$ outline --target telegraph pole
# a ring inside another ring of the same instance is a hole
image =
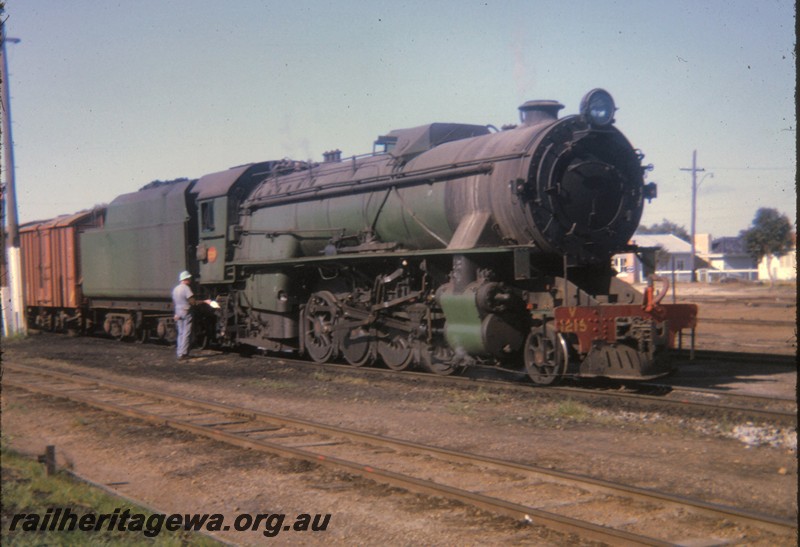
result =
[[[5,336],[16,334],[25,334],[26,328],[24,317],[24,302],[20,253],[14,167],[9,88],[6,42],[17,43],[21,40],[14,38],[6,38],[4,23],[0,27],[0,51],[2,55],[0,88],[2,105],[2,130],[4,139],[5,175],[6,182],[3,193],[5,211],[8,223],[7,238],[5,242],[7,262],[6,277],[2,284],[3,327]]]
[[[697,189],[697,173],[705,171],[705,169],[697,167],[697,151],[694,149],[692,159],[692,168],[681,168],[682,171],[691,171],[692,175],[692,191],[691,214],[691,232],[690,236],[691,242],[691,255],[690,259],[691,281],[693,283],[697,282],[696,263],[696,246],[695,242],[696,234],[696,211]]]

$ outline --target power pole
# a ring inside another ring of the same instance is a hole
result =
[[[696,246],[695,242],[696,236],[696,211],[697,189],[697,173],[705,171],[705,168],[697,168],[697,151],[694,149],[692,159],[692,168],[681,168],[682,171],[691,171],[692,175],[692,191],[691,214],[691,231],[690,236],[691,242],[690,270],[691,268],[691,283],[697,282],[696,263]]]
[[[17,43],[21,40],[14,38],[6,38],[5,23],[0,26],[0,52],[2,56],[0,89],[2,106],[2,129],[4,140],[5,170],[6,182],[3,193],[4,204],[8,225],[7,239],[5,240],[7,264],[6,275],[7,279],[3,279],[2,288],[3,327],[5,336],[15,334],[25,334],[26,328],[24,317],[24,297],[22,285],[22,274],[20,254],[16,194],[14,172],[14,163],[8,77],[8,68],[6,46],[6,42]]]

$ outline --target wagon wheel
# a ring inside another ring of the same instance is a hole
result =
[[[72,338],[80,336],[83,331],[84,331],[83,320],[80,316],[80,312],[76,310],[76,315],[74,319],[70,321],[69,320],[65,322],[67,335]]]
[[[172,322],[167,324],[165,331],[164,339],[167,343],[171,345],[176,343],[178,337],[177,328],[174,322]]]
[[[360,367],[365,365],[372,361],[373,355],[372,347],[373,343],[373,337],[367,330],[362,327],[358,327],[354,329],[346,329],[342,331],[340,346],[342,355],[348,364],[353,366]]]
[[[315,363],[323,363],[331,360],[336,357],[337,345],[333,330],[334,325],[339,315],[339,310],[334,295],[327,291],[321,291],[311,295],[303,313],[303,328],[304,344],[308,354]]]
[[[68,317],[64,310],[60,310],[54,313],[55,320],[55,330],[58,332],[66,332],[67,319]]]
[[[541,332],[531,332],[525,341],[524,360],[526,371],[534,383],[541,385],[551,385],[560,381],[566,371],[566,348],[560,335],[551,329],[547,329],[546,335]]]
[[[378,343],[378,352],[386,366],[393,370],[401,371],[407,369],[412,365],[414,354],[413,347],[408,338],[407,334],[401,331],[390,329],[386,335],[379,338]]]
[[[122,341],[124,337],[123,328],[121,324],[116,320],[110,317],[106,317],[104,325],[104,330],[109,336],[117,341]]]
[[[457,371],[460,367],[459,362],[454,351],[449,346],[442,344],[436,344],[428,345],[421,342],[420,349],[420,360],[423,367],[430,372],[440,375],[450,375]]]

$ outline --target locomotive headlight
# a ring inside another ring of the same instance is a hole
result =
[[[614,120],[614,114],[616,109],[613,98],[607,91],[598,88],[591,91],[585,95],[581,101],[580,110],[581,115],[592,125],[602,127],[610,125]]]

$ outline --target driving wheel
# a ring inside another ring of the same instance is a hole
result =
[[[314,362],[319,363],[327,362],[336,357],[337,346],[333,330],[339,311],[334,295],[327,291],[321,291],[311,295],[303,313],[303,330],[304,342],[307,353]]]
[[[413,359],[413,347],[408,338],[406,333],[399,331],[390,330],[385,336],[379,338],[378,343],[378,352],[386,366],[393,370],[403,371],[407,369],[412,365]]]

